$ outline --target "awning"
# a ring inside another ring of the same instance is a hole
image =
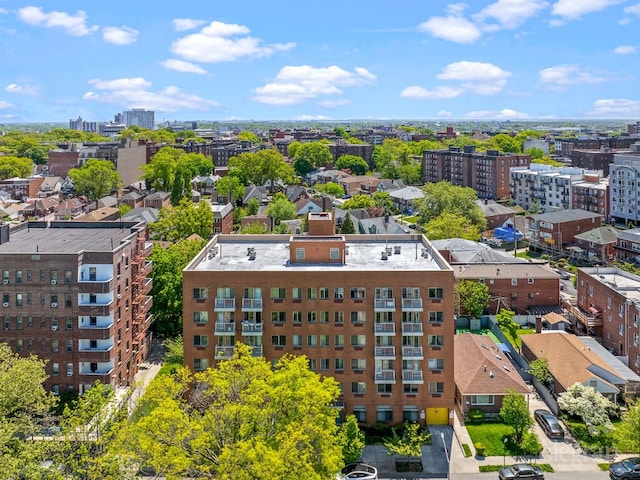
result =
[[[598,306],[597,305],[593,305],[589,307],[589,311],[595,315],[602,313],[602,309]]]

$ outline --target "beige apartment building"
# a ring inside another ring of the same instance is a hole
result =
[[[333,377],[341,384],[342,392],[339,403],[345,413],[354,413],[361,423],[397,423],[408,420],[440,424],[449,424],[454,398],[453,340],[454,332],[454,276],[450,266],[422,235],[335,235],[332,214],[323,212],[309,214],[309,235],[216,235],[183,271],[185,365],[196,371],[203,370],[232,355],[237,341],[251,345],[256,356],[275,359],[287,353],[307,356],[311,369],[322,375]]]

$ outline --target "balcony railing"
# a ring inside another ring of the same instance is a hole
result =
[[[262,323],[258,323],[242,322],[242,335],[262,335],[263,331],[263,325]]]
[[[252,356],[255,357],[262,357],[263,355],[263,346],[261,345],[259,346],[252,346]]]
[[[234,346],[216,346],[215,349],[215,358],[218,360],[223,360],[228,359],[232,357],[234,353]]]
[[[105,320],[100,320],[92,321],[89,319],[80,319],[78,327],[81,329],[109,329],[114,323],[114,319],[109,318]]]
[[[414,322],[402,322],[402,335],[423,335],[423,327],[422,323]]]
[[[395,347],[391,346],[376,346],[374,352],[374,356],[378,358],[395,359]]]
[[[403,370],[402,373],[403,383],[414,384],[420,384],[424,383],[422,370]]]
[[[150,260],[145,260],[145,261],[142,266],[140,273],[141,276],[146,277],[150,275],[152,271],[153,262]]]
[[[394,370],[380,370],[375,372],[375,383],[395,383],[396,379],[396,375]]]
[[[402,311],[415,311],[419,312],[423,311],[422,299],[420,298],[412,299],[414,298],[402,298]]]
[[[380,312],[395,312],[396,308],[394,299],[375,299],[374,306],[374,310]]]
[[[235,311],[236,306],[235,303],[235,298],[215,297],[215,304],[214,311],[226,311],[231,312]]]
[[[215,323],[214,332],[216,334],[223,334],[227,335],[231,334],[231,335],[235,334],[235,323],[233,322],[217,322]]]
[[[263,302],[262,298],[243,298],[242,303],[242,311],[250,312],[253,311],[262,311],[263,307]]]
[[[376,335],[395,335],[395,323],[391,322],[376,322],[374,329]]]
[[[114,369],[114,367],[108,364],[106,365],[99,365],[95,368],[88,367],[84,366],[81,366],[79,372],[80,375],[94,375],[98,376],[100,375],[104,376],[105,375],[109,375]]]
[[[92,294],[103,294],[111,292],[113,289],[112,282],[112,278],[107,280],[96,281],[80,280],[78,285],[79,287],[79,293]]]
[[[420,359],[420,360],[424,359],[423,352],[423,347],[402,346],[402,353],[403,359]]]

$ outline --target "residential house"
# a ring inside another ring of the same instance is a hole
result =
[[[62,182],[62,178],[57,176],[46,176],[41,184],[40,183],[40,188],[38,193],[38,197],[43,198],[59,194],[60,192]]]
[[[268,203],[269,192],[267,188],[260,186],[251,185],[246,187],[244,195],[242,199],[242,204],[247,205],[251,199],[256,199],[259,201],[260,205],[264,205]]]
[[[214,234],[229,234],[233,232],[234,223],[233,214],[234,208],[231,202],[223,205],[215,204],[211,204],[210,207],[214,214],[213,231]]]
[[[509,358],[490,337],[469,333],[454,335],[454,376],[456,392],[455,397],[456,403],[463,416],[467,415],[470,409],[478,409],[490,414],[496,414],[500,412],[503,400],[508,390],[529,396],[530,390],[515,367],[511,363]]]
[[[100,207],[102,208],[95,209],[85,214],[74,219],[75,221],[84,222],[95,222],[110,221],[114,221],[120,218],[120,210],[115,207]]]
[[[415,210],[415,201],[425,197],[425,193],[421,188],[413,186],[407,186],[407,187],[396,189],[388,192],[395,208],[399,209],[403,213],[413,214]]]
[[[200,176],[193,177],[192,184],[195,189],[203,194],[207,194],[211,195],[215,189],[215,185],[221,177],[217,175],[212,174],[208,175]]]
[[[39,176],[33,176],[35,177],[21,178],[16,177],[2,180],[0,180],[0,189],[1,189],[10,194],[12,199],[20,201],[25,201],[29,198],[33,198],[38,197],[38,193],[41,185],[45,177]]]
[[[159,191],[152,193],[145,197],[143,206],[153,208],[160,210],[164,207],[169,207],[171,204],[170,198],[171,196],[170,192]]]
[[[538,248],[552,250],[558,252],[564,252],[565,248],[576,243],[575,236],[579,234],[602,226],[603,219],[603,215],[578,209],[571,209],[569,210],[559,211],[530,215],[526,217],[529,224],[528,228],[531,243]]]
[[[131,210],[122,216],[122,220],[132,222],[132,221],[139,222],[143,222],[146,226],[158,220],[159,210],[154,208],[148,207],[138,207]]]
[[[296,215],[305,215],[308,213],[312,212],[316,213],[324,211],[321,199],[304,198],[295,202],[296,211]]]
[[[586,232],[575,235],[575,241],[576,245],[567,249],[574,258],[607,262],[614,259],[618,236],[621,231],[609,225],[605,225],[598,228],[590,230]]]
[[[87,204],[86,201],[79,197],[76,197],[61,201],[55,208],[55,220],[63,220],[72,218],[84,212]]]
[[[439,252],[451,265],[465,264],[503,264],[508,263],[529,264],[528,260],[515,256],[509,252],[494,249],[485,243],[458,238],[433,240],[432,244]]]
[[[513,228],[513,220],[517,213],[516,209],[504,205],[488,199],[484,199],[476,202],[482,211],[487,221],[487,230],[493,230],[504,225],[509,222],[511,223],[511,227]]]
[[[372,176],[361,175],[357,176],[351,176],[340,178],[337,182],[344,190],[346,195],[350,195],[365,194],[369,195],[374,193],[377,191],[377,187],[381,180]]]
[[[633,228],[635,229],[622,230],[618,231],[617,241],[614,247],[616,261],[640,264],[640,228]]]
[[[134,209],[145,206],[144,205],[145,194],[141,192],[134,189],[119,197],[118,198],[118,205],[125,204]]]

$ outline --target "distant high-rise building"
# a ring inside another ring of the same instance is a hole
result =
[[[98,132],[98,122],[88,122],[84,120],[79,116],[77,120],[69,119],[69,129],[81,131],[86,132]]]
[[[155,127],[154,115],[154,111],[147,110],[143,109],[134,109],[123,112],[123,123],[128,126],[132,126],[134,125],[143,128],[153,130]]]

